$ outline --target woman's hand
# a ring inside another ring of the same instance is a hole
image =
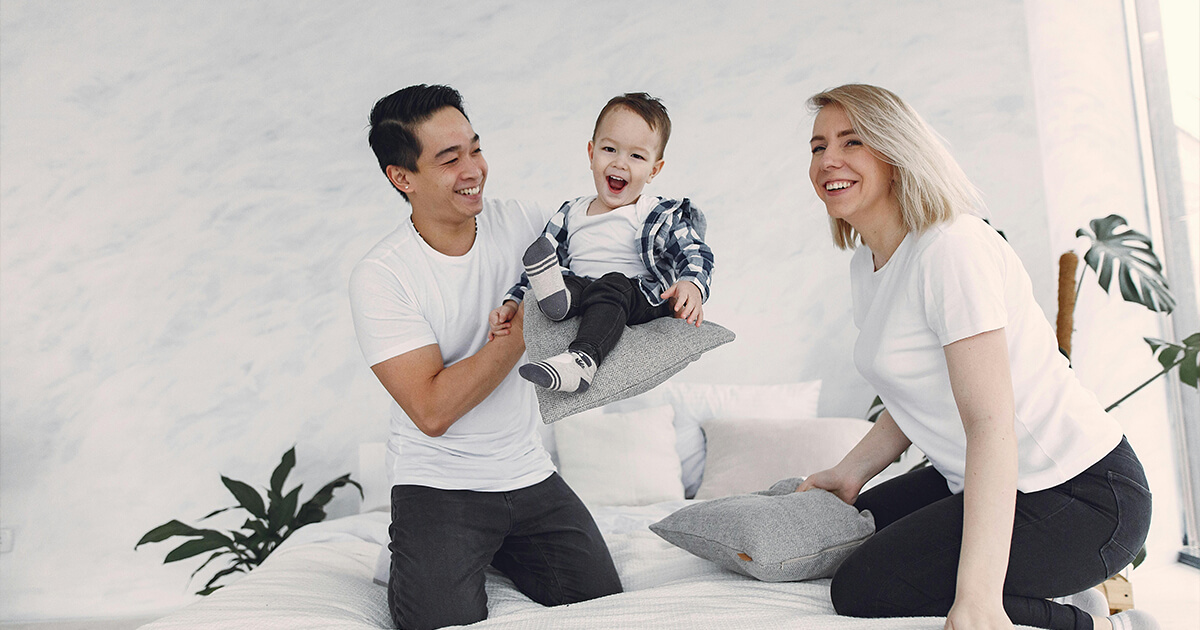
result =
[[[945,630],[1010,630],[1015,627],[1005,612],[1001,603],[997,602],[991,605],[977,604],[971,601],[966,601],[962,598],[957,597],[949,612],[944,626]]]
[[[846,474],[840,465],[810,475],[797,487],[796,492],[802,492],[812,489],[822,489],[830,492],[849,505],[853,505],[864,483],[857,480],[854,476]]]

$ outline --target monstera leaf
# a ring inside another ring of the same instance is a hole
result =
[[[1115,273],[1123,299],[1144,305],[1150,310],[1171,313],[1176,303],[1162,274],[1162,265],[1154,253],[1148,237],[1128,227],[1126,220],[1121,216],[1113,214],[1089,222],[1090,231],[1082,227],[1076,232],[1076,236],[1086,236],[1094,242],[1084,256],[1085,264],[1097,273],[1100,286],[1108,293]]]
[[[1155,338],[1144,338],[1164,370],[1168,371],[1177,365],[1180,366],[1179,377],[1181,381],[1196,389],[1200,380],[1200,332],[1191,335],[1184,339],[1182,345]]]
[[[1190,335],[1184,339],[1182,345],[1161,339],[1146,337],[1144,339],[1163,369],[1114,403],[1108,406],[1104,411],[1110,411],[1114,408],[1158,378],[1179,366],[1179,377],[1182,382],[1194,388],[1200,388],[1200,331]]]

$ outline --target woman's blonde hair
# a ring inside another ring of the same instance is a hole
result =
[[[863,142],[883,160],[895,168],[897,176],[892,188],[901,208],[903,222],[908,231],[919,233],[933,225],[950,220],[963,211],[981,214],[984,208],[980,194],[945,147],[944,141],[917,113],[895,94],[883,88],[864,84],[848,84],[815,94],[808,101],[808,108],[815,114],[828,105],[840,107]],[[842,249],[853,249],[860,237],[847,221],[830,217],[835,244]]]

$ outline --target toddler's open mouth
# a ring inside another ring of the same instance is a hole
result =
[[[618,194],[627,186],[628,182],[618,177],[612,176],[608,176],[607,179],[609,190],[615,194]]]

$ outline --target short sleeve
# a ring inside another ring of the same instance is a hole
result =
[[[920,265],[924,307],[927,323],[943,346],[981,333],[1004,328],[1007,324],[1007,311],[1005,303],[1006,268],[1003,257],[994,244],[981,235],[958,233],[942,233],[923,253]]]
[[[421,312],[415,299],[395,274],[379,263],[371,261],[362,261],[353,270],[350,280],[350,298],[353,320],[359,345],[367,364],[371,366],[421,347],[437,343],[436,337],[428,321]]]

